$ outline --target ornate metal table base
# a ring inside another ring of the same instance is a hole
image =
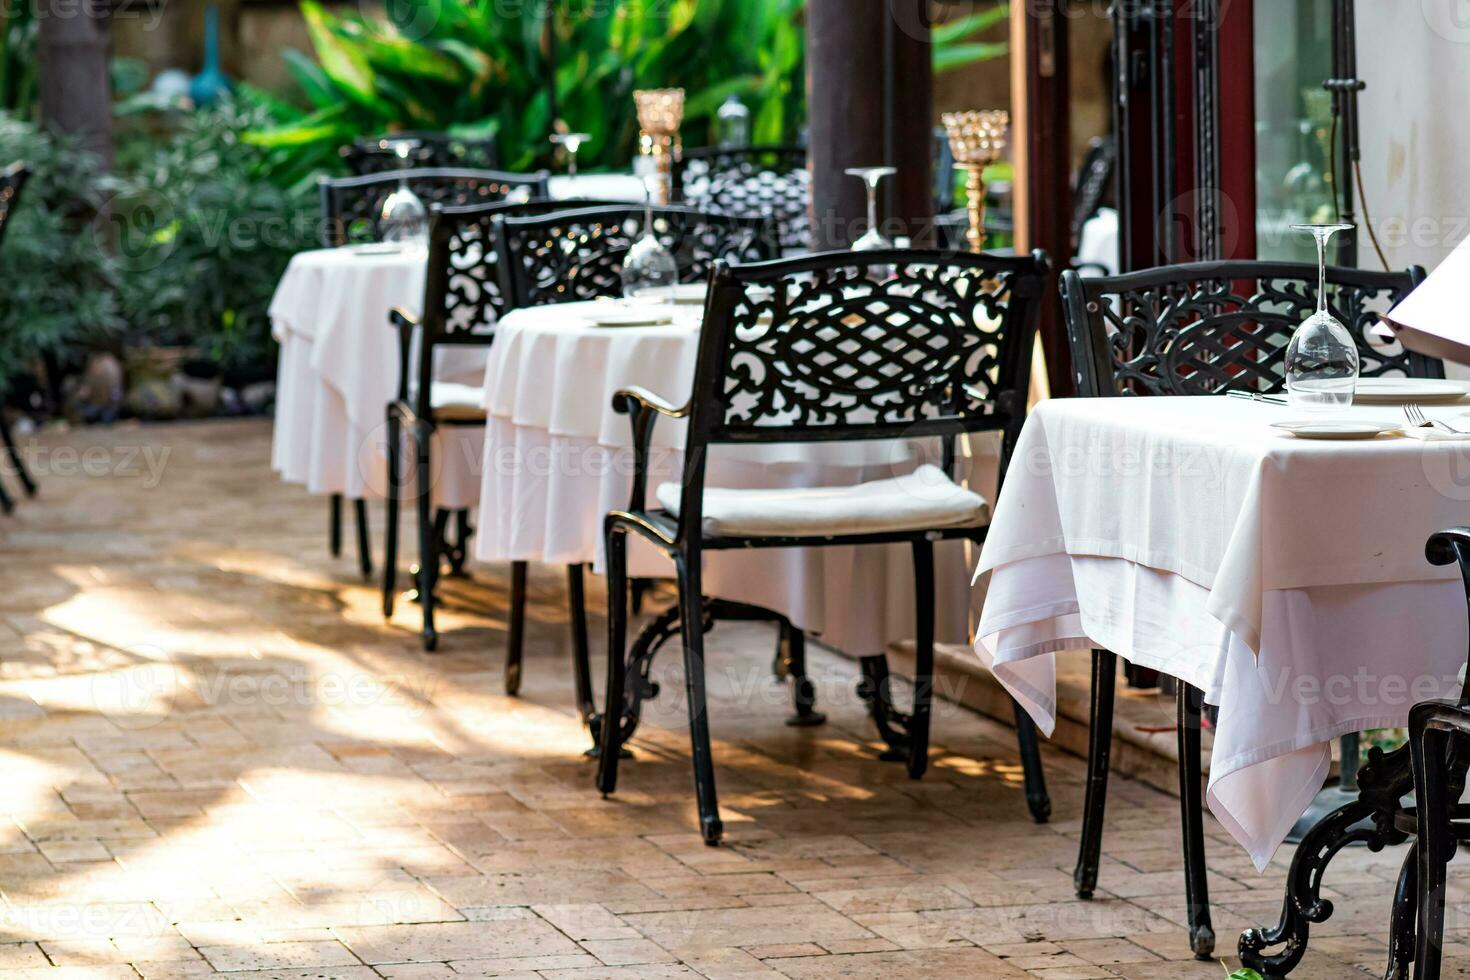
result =
[[[826,716],[815,710],[815,688],[805,670],[805,635],[780,614],[757,606],[720,599],[707,598],[704,602],[705,618],[701,628],[708,633],[718,621],[768,621],[778,624],[779,638],[773,668],[776,677],[792,679],[794,713],[787,720],[788,725],[804,727],[824,724]],[[660,613],[639,632],[627,655],[625,694],[619,724],[620,757],[630,757],[626,745],[640,723],[643,702],[658,697],[660,687],[650,676],[654,657],[668,641],[680,635],[682,628],[678,606],[674,605]],[[595,758],[601,751],[602,713],[592,713],[586,719],[593,741],[586,755]]]
[[[1291,863],[1280,921],[1274,928],[1251,928],[1240,936],[1238,951],[1242,964],[1269,978],[1285,977],[1299,964],[1306,951],[1311,925],[1328,920],[1334,905],[1320,894],[1326,868],[1339,849],[1358,842],[1375,852],[1408,839],[1406,828],[1413,817],[1401,804],[1402,797],[1413,790],[1413,779],[1407,745],[1387,754],[1375,748],[1358,775],[1359,797],[1328,814],[1304,836]],[[1413,942],[1414,859],[1412,850],[1405,871],[1401,874],[1395,897],[1394,926],[1387,977],[1407,980]],[[1403,928],[1408,930],[1405,944]]]

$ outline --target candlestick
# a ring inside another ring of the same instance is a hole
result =
[[[941,118],[947,130],[951,149],[956,160],[955,167],[966,172],[966,190],[969,225],[967,237],[972,252],[981,252],[986,238],[983,225],[985,184],[983,174],[985,167],[997,160],[1006,147],[1006,135],[1009,119],[1007,110],[992,109],[945,113]]]
[[[684,112],[685,93],[682,88],[649,90],[635,90],[634,95],[640,127],[640,152],[654,159],[660,182],[660,204],[669,205],[672,195],[672,162],[682,149],[679,132]]]

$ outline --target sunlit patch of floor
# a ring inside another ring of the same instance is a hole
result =
[[[503,695],[507,568],[474,566],[471,579],[445,581],[440,653],[420,649],[417,606],[405,599],[385,624],[377,584],[360,577],[350,536],[340,560],[327,554],[325,502],[280,484],[268,467],[269,425],[234,422],[76,431],[50,439],[143,448],[167,462],[156,487],[135,479],[50,475],[14,518],[0,520],[0,775],[0,976],[164,980],[203,976],[423,980],[494,976],[601,977],[1220,977],[1219,965],[1190,961],[1184,931],[1175,800],[1115,777],[1099,899],[1079,903],[1070,890],[1084,772],[1078,759],[1046,752],[1055,816],[1046,827],[1030,823],[1011,730],[952,705],[936,710],[932,766],[922,782],[882,760],[851,662],[815,647],[810,654],[826,726],[789,728],[790,690],[770,673],[774,636],[763,624],[723,625],[709,635],[710,713],[726,845],[706,848],[697,833],[680,658],[665,652],[652,668],[662,694],[648,703],[614,795],[605,800],[592,786],[591,736],[574,708],[562,568],[533,567],[522,695]],[[1315,943],[1305,968],[1322,977],[1380,965],[1386,910],[1401,851],[1340,858],[1332,934]],[[1274,919],[1285,859],[1263,879],[1212,822],[1210,855],[1221,954],[1230,952],[1235,928]],[[600,581],[589,590],[596,679],[604,673]]]

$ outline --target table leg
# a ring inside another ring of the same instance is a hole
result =
[[[1412,790],[1413,780],[1408,750],[1406,745],[1387,754],[1375,748],[1358,775],[1359,797],[1328,814],[1302,838],[1290,867],[1281,916],[1276,927],[1247,929],[1240,937],[1238,951],[1242,964],[1269,978],[1284,977],[1299,964],[1307,949],[1311,924],[1325,922],[1332,914],[1333,904],[1319,894],[1326,869],[1337,852],[1351,843],[1362,843],[1374,851],[1403,842],[1409,836],[1396,825],[1402,795]]]

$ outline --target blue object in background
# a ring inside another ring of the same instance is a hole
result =
[[[194,77],[190,85],[190,95],[196,108],[210,107],[229,91],[230,81],[220,68],[219,59],[218,14],[217,7],[212,4],[205,9],[205,39],[204,66],[201,72]]]

